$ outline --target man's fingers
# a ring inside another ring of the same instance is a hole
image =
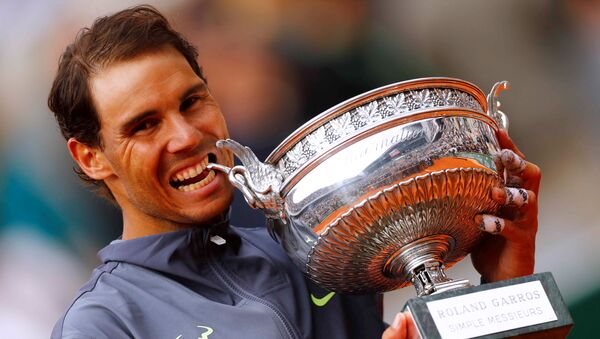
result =
[[[387,328],[382,335],[382,339],[413,339],[420,338],[417,330],[413,320],[411,314],[407,312],[399,312],[395,317],[392,325]]]
[[[500,234],[504,229],[506,225],[506,221],[502,218],[497,217],[492,215],[482,214],[484,215],[477,215],[475,220],[481,230],[488,233],[493,234]]]
[[[502,154],[499,152],[493,156],[493,160],[495,164],[497,173],[504,179],[506,179],[505,176],[505,168],[502,162],[500,154]]]
[[[522,173],[526,169],[527,165],[526,161],[520,156],[511,150],[507,149],[503,149],[500,153],[500,158],[503,165],[506,169],[509,175],[518,175]]]
[[[502,188],[494,187],[492,190],[492,199],[500,204],[508,206],[514,206],[518,208],[528,205],[530,201],[535,198],[535,193],[531,191],[521,188],[508,187]]]
[[[402,312],[397,313],[392,324],[385,330],[382,336],[382,339],[408,339],[407,322],[406,315]]]
[[[524,159],[525,157],[524,155],[516,146],[505,130],[499,130],[496,134],[498,138],[499,144],[501,149],[507,149],[511,150]]]
[[[408,312],[404,314],[406,314],[407,334],[407,338],[412,339],[420,339],[421,337],[418,331],[414,321],[410,312]]]
[[[493,157],[497,168],[497,172],[501,175],[504,175],[505,184],[508,186],[514,186],[519,187],[526,186],[536,192],[541,178],[541,171],[538,166],[526,161],[516,153],[508,149],[504,149]]]
[[[475,221],[482,231],[495,235],[500,235],[506,239],[518,243],[522,242],[531,231],[523,228],[519,227],[517,223],[510,220],[491,215],[484,214],[475,216]]]
[[[506,186],[515,187],[523,187],[524,183],[524,181],[521,177],[517,176],[508,176],[505,180],[505,184]]]

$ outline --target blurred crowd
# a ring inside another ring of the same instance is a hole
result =
[[[600,96],[596,92],[600,85],[600,2],[588,0],[481,1],[289,0],[148,1],[168,16],[175,27],[196,45],[211,90],[226,116],[232,137],[255,150],[263,160],[275,146],[302,123],[337,103],[378,86],[419,77],[444,76],[466,79],[487,92],[496,81],[509,80],[512,88],[500,97],[510,121],[510,134],[530,160],[543,169],[536,272],[552,271],[575,316],[575,336],[585,337],[586,329],[594,326],[586,314],[600,306],[600,281],[600,215],[596,209],[600,204],[600,156]],[[130,1],[84,1],[0,0],[0,161],[0,337],[36,338],[49,336],[51,328],[98,261],[95,252],[120,234],[120,212],[111,204],[93,195],[77,180],[63,140],[45,101],[62,51],[82,27],[90,25],[95,18],[138,3]],[[238,195],[233,210],[233,224],[258,225],[264,222],[260,212],[249,210]],[[414,293],[410,288],[386,294],[386,316],[387,322]],[[467,259],[449,271],[451,276],[478,282],[479,278]]]

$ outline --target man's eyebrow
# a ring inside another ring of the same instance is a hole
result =
[[[122,126],[121,131],[122,133],[126,133],[128,131],[134,126],[141,121],[145,119],[149,116],[156,114],[158,112],[155,110],[148,110],[150,111],[145,111],[127,120]]]
[[[128,131],[134,126],[141,121],[145,120],[149,116],[156,114],[158,112],[155,110],[148,110],[150,111],[145,111],[129,119],[122,125],[121,131],[124,135]],[[188,96],[195,92],[200,91],[207,91],[208,89],[205,82],[201,81],[187,89],[180,97],[180,101],[184,101]]]
[[[193,93],[199,91],[206,92],[209,90],[208,89],[205,82],[201,81],[187,89],[180,97],[180,101],[183,102],[187,97]]]

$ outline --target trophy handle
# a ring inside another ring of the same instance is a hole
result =
[[[250,148],[242,145],[231,139],[227,139],[217,141],[217,147],[229,150],[242,162],[242,166],[235,166],[231,168],[219,164],[209,163],[207,168],[224,172],[233,186],[240,190],[249,206],[256,209],[257,208],[265,211],[267,217],[273,217],[280,218],[285,224],[285,215],[284,202],[280,194],[280,188],[284,178],[275,166],[263,163],[259,160]]]
[[[488,109],[487,114],[491,117],[500,125],[501,129],[508,130],[509,124],[508,118],[506,114],[498,109],[502,106],[498,98],[500,92],[509,88],[509,81],[503,81],[495,83],[487,97],[487,101]]]

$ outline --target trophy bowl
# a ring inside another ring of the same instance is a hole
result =
[[[250,206],[261,209],[265,212],[270,233],[283,247],[294,263],[314,281],[332,291],[355,294],[387,291],[413,284],[419,296],[471,285],[465,280],[454,281],[446,276],[443,268],[450,267],[470,253],[483,234],[474,221],[475,214],[494,214],[500,206],[490,198],[490,188],[502,185],[502,179],[496,170],[493,155],[500,150],[495,131],[508,125],[507,117],[499,110],[498,93],[507,87],[507,82],[496,83],[487,97],[477,86],[465,81],[448,78],[424,78],[392,84],[354,97],[318,115],[291,134],[271,153],[264,163],[259,161],[250,149],[230,139],[219,141],[218,146],[231,150],[243,164],[230,168],[211,163],[208,167],[225,172],[233,185],[240,189]]]

